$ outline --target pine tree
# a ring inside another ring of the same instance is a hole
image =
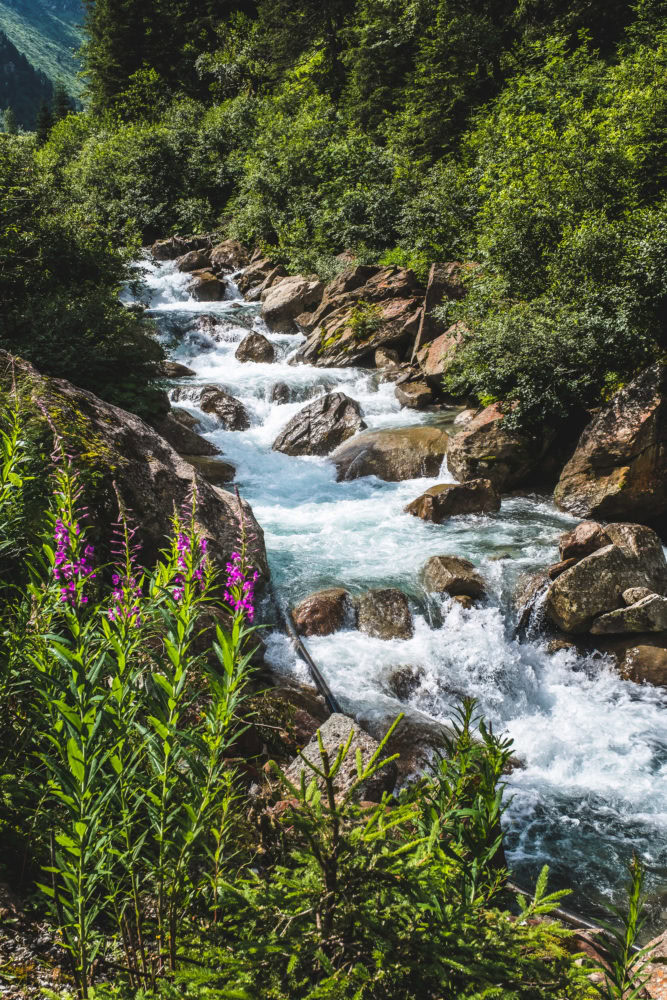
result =
[[[62,81],[57,81],[55,85],[54,90],[52,118],[54,124],[67,116],[72,110],[72,102]]]
[[[4,131],[10,135],[16,135],[18,131],[18,127],[15,114],[11,106],[8,106],[4,113]]]
[[[51,110],[46,101],[43,101],[39,109],[36,120],[36,132],[38,145],[41,146],[47,141],[50,131],[53,125],[53,118]]]

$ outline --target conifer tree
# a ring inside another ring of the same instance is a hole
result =
[[[72,111],[72,104],[71,99],[62,81],[57,81],[54,88],[54,93],[52,109],[52,118],[54,124],[67,116]]]
[[[46,101],[43,101],[37,114],[36,123],[36,132],[38,145],[41,146],[47,141],[50,131],[53,125],[53,116],[50,108]]]
[[[16,135],[18,131],[18,127],[15,114],[11,106],[8,106],[4,113],[4,131],[10,135]]]

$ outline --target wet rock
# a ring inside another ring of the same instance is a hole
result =
[[[214,246],[210,253],[210,266],[216,274],[224,274],[234,272],[248,265],[249,259],[246,249],[236,240],[228,239]]]
[[[644,597],[634,604],[606,613],[595,620],[591,627],[591,634],[619,634],[667,631],[667,598],[650,592],[648,597]]]
[[[211,236],[206,234],[185,237],[173,236],[166,239],[156,241],[150,249],[155,259],[163,261],[173,260],[193,251],[210,249],[211,243]]]
[[[546,611],[551,621],[564,632],[579,633],[588,631],[596,618],[622,606],[622,594],[631,587],[645,587],[657,594],[667,593],[667,564],[659,538],[650,528],[641,525],[625,524],[610,524],[605,529],[611,543],[586,556],[562,574],[550,586],[546,601]]]
[[[270,274],[274,272],[276,268],[275,262],[267,258],[261,256],[257,259],[253,258],[248,266],[236,280],[237,285],[242,294],[246,294],[254,287],[258,287],[262,285]]]
[[[460,484],[443,484],[432,487],[405,508],[406,512],[435,523],[440,523],[447,518],[464,514],[476,514],[493,512],[500,509],[500,498],[489,479],[479,479]]]
[[[458,604],[465,610],[471,610],[474,606],[475,602],[474,599],[467,595],[458,594],[460,595],[454,595],[453,600]]]
[[[188,291],[197,301],[208,302],[218,301],[224,298],[224,286],[212,271],[208,270],[200,270],[191,272],[192,276],[192,280],[188,287]]]
[[[408,599],[401,591],[393,588],[370,590],[358,599],[358,627],[360,631],[370,636],[385,640],[394,639],[408,639],[412,637],[414,630]]]
[[[443,322],[435,317],[433,310],[448,300],[461,300],[465,295],[465,287],[463,277],[466,271],[470,269],[471,265],[458,262],[432,263],[429,275],[423,309],[418,331],[415,341],[412,354],[413,360],[422,348],[443,333],[444,327]]]
[[[548,642],[547,647],[547,652],[552,655],[558,652],[572,649],[576,649],[576,644],[571,641],[563,639],[553,639]]]
[[[638,643],[637,637],[633,637],[634,645],[626,645],[623,649],[619,665],[622,676],[637,683],[647,683],[657,686],[667,687],[667,634],[659,638],[642,636]]]
[[[647,597],[652,596],[652,592],[648,588],[640,587],[633,587],[623,591],[622,598],[627,607],[633,605]]]
[[[379,348],[375,351],[374,360],[376,368],[380,370],[385,370],[397,368],[401,366],[401,360],[399,352],[390,348]]]
[[[336,464],[338,480],[350,480],[373,474],[384,481],[394,482],[426,476],[433,477],[438,474],[448,447],[448,435],[438,427],[418,426],[408,428],[367,431],[342,445],[331,455],[331,460]]]
[[[245,293],[245,297],[248,302],[257,302],[261,301],[262,294],[268,289],[277,284],[288,277],[286,270],[280,264],[272,268],[260,284],[250,289]]]
[[[424,382],[417,381],[415,382],[407,382],[396,386],[395,393],[397,399],[402,406],[413,409],[422,409],[430,405],[433,400],[433,393],[430,387]]]
[[[391,693],[401,701],[408,701],[410,698],[420,686],[424,678],[425,674],[423,667],[403,664],[391,668],[387,681],[387,685]]]
[[[378,749],[379,744],[363,730],[350,717],[340,714],[333,714],[318,730],[331,766],[340,748],[346,744],[351,732],[353,736],[349,750],[335,779],[334,785],[336,797],[344,796],[357,781],[356,751],[360,751],[363,765],[367,765]],[[397,771],[395,766],[389,765],[360,787],[359,799],[371,801],[380,801],[384,792],[391,792],[395,784]],[[316,775],[299,756],[292,763],[286,771],[286,777],[298,787],[304,773],[307,786]],[[321,771],[323,764],[316,735],[302,752],[303,756]],[[317,779],[320,785],[322,779]]]
[[[250,425],[248,414],[243,404],[237,399],[218,386],[212,385],[203,386],[200,397],[199,405],[204,412],[214,414],[220,421],[226,430],[235,431],[242,431],[247,429]]]
[[[274,347],[268,339],[261,334],[256,332],[250,332],[241,342],[235,353],[236,359],[243,362],[270,363],[274,362],[275,358],[275,351]]]
[[[574,454],[563,470],[554,494],[555,502],[562,508],[583,517],[596,517],[608,520],[651,522],[667,514],[667,364],[659,362],[646,370],[625,388],[615,394],[609,405],[597,414],[582,434]]]
[[[181,363],[169,360],[161,360],[157,366],[159,374],[165,377],[172,378],[191,377],[196,374],[192,369]]]
[[[644,985],[644,991],[649,1000],[667,1000],[667,930],[650,942],[648,956],[649,964],[647,968],[647,980]]]
[[[213,456],[219,454],[219,449],[209,441],[194,431],[187,421],[183,421],[179,414],[186,412],[175,409],[154,424],[156,430],[180,455],[203,456]],[[196,419],[191,418],[195,426],[197,425]]]
[[[269,328],[278,332],[291,333],[299,333],[295,318],[305,311],[313,309],[321,302],[324,286],[322,282],[298,275],[284,278],[283,280],[263,291],[261,295],[262,305],[261,313]]]
[[[272,449],[290,455],[326,455],[358,432],[366,427],[359,404],[341,392],[333,392],[319,398],[306,406],[296,414],[279,435],[273,443]]]
[[[352,608],[349,592],[342,588],[328,588],[309,595],[292,609],[292,616],[296,628],[299,633],[307,636],[312,635],[326,636],[340,630],[351,616]]]
[[[183,458],[190,464],[213,486],[220,486],[234,481],[236,471],[235,466],[220,459],[192,454],[183,454]]]
[[[560,537],[559,550],[562,560],[574,559],[578,560],[609,544],[610,540],[603,527],[595,521],[583,521],[569,532]]]
[[[578,560],[574,558],[569,558],[550,566],[547,571],[547,574],[550,580],[554,580],[573,565],[575,565]]]
[[[456,357],[458,350],[464,342],[465,336],[469,331],[465,325],[459,322],[451,326],[443,333],[420,350],[416,356],[416,360],[423,375],[428,383],[435,388],[440,387],[443,378],[451,366]]]
[[[446,593],[453,597],[461,595],[471,598],[478,598],[484,595],[485,589],[484,581],[470,561],[461,557],[444,555],[431,557],[425,564],[421,572],[421,581],[427,592],[442,594]]]
[[[291,399],[291,391],[289,385],[284,382],[278,382],[271,387],[270,396],[270,400],[272,403],[281,404],[289,403]]]
[[[176,265],[179,271],[184,272],[191,272],[202,269],[206,270],[211,267],[210,252],[207,250],[192,250],[176,260]]]
[[[66,381],[43,377],[30,364],[0,353],[0,382],[8,392],[15,374],[33,419],[48,431],[41,407],[50,413],[67,446],[76,454],[83,454],[87,469],[94,469],[100,487],[88,498],[92,522],[104,531],[117,516],[113,485],[114,479],[125,503],[139,527],[143,546],[142,559],[150,566],[171,533],[173,510],[183,508],[194,483],[197,490],[196,518],[201,531],[208,538],[211,557],[222,569],[236,549],[240,515],[239,504],[235,495],[212,486],[178,455],[168,442],[139,417],[103,401]],[[265,581],[269,577],[262,530],[247,503],[243,502],[241,508],[251,536],[249,560]]]
[[[505,428],[503,415],[498,404],[493,404],[474,417],[452,440],[448,456],[449,469],[461,482],[482,478],[489,479],[498,491],[510,490],[525,483],[534,472],[540,456],[540,450],[526,438]]]

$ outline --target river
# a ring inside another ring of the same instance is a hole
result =
[[[515,752],[524,765],[510,776],[504,822],[507,855],[517,881],[530,887],[544,862],[551,867],[550,887],[574,889],[566,905],[595,917],[600,899],[616,897],[633,850],[647,865],[652,927],[664,927],[667,913],[667,690],[620,680],[605,658],[562,650],[549,655],[544,640],[515,638],[516,613],[510,601],[519,577],[558,561],[557,537],[577,521],[557,510],[549,497],[532,495],[504,499],[499,513],[483,516],[461,516],[437,526],[403,513],[404,505],[436,482],[453,481],[445,462],[439,478],[387,483],[372,477],[337,484],[333,467],[324,457],[289,457],[270,449],[278,433],[305,402],[336,388],[359,402],[370,429],[436,422],[449,428],[456,412],[424,413],[399,408],[392,385],[365,369],[324,369],[288,363],[303,337],[269,333],[259,316],[259,305],[244,302],[232,280],[228,280],[225,302],[197,303],[187,293],[188,278],[172,265],[144,261],[141,300],[148,306],[170,358],[187,364],[197,375],[171,383],[173,405],[184,406],[200,420],[203,432],[237,468],[236,482],[263,527],[275,591],[290,605],[314,590],[338,584],[358,593],[373,587],[398,586],[412,599],[415,626],[413,639],[384,641],[350,630],[308,641],[308,647],[346,713],[390,717],[406,707],[393,696],[388,682],[393,669],[409,665],[420,679],[409,697],[409,708],[446,722],[461,695],[474,695],[487,721],[514,740]],[[419,570],[430,555],[455,554],[471,559],[488,584],[485,601],[468,611],[446,599],[437,608],[418,585]],[[199,388],[208,382],[221,385],[245,404],[252,424],[245,432],[227,432],[196,407]],[[267,658],[276,672],[310,679],[282,632],[267,634]],[[277,349],[274,364],[239,363],[233,353],[250,328],[264,333]],[[291,402],[272,404],[269,392],[277,382],[288,383]],[[215,319],[203,328],[198,320],[203,314]]]

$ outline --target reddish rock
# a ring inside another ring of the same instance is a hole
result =
[[[464,324],[459,322],[453,325],[418,352],[416,359],[422,372],[429,383],[435,383],[439,385],[455,358],[458,349],[463,343],[468,330]]]
[[[486,479],[478,479],[462,484],[443,484],[432,487],[405,508],[405,512],[418,516],[424,520],[439,523],[453,515],[489,513],[500,509],[500,499],[490,480]]]
[[[347,617],[351,614],[352,607],[349,594],[344,588],[329,588],[311,594],[299,603],[292,611],[292,615],[297,632],[307,636],[312,635],[326,636],[343,628]]]
[[[279,282],[270,286],[261,293],[262,307],[262,316],[271,330],[288,333],[298,333],[296,317],[308,310],[317,306],[321,300],[324,287],[322,282],[298,275],[285,278]]]
[[[569,558],[550,566],[547,571],[547,575],[550,580],[554,580],[578,561],[576,558]]]
[[[569,532],[560,537],[559,550],[562,560],[574,559],[578,560],[609,544],[610,540],[603,527],[595,521],[583,521]]]
[[[458,262],[432,264],[429,275],[424,303],[418,332],[415,341],[412,353],[413,360],[424,346],[443,333],[443,323],[434,316],[433,310],[447,300],[461,300],[465,295],[465,286],[463,280],[464,273],[471,265]]]
[[[524,484],[535,471],[540,455],[540,449],[527,438],[514,431],[507,430],[500,405],[496,403],[486,408],[469,422],[452,440],[448,455],[449,470],[462,482],[480,478],[489,479],[498,491],[509,490]]]
[[[424,587],[428,593],[448,594],[453,597],[464,596],[471,599],[482,597],[485,590],[484,581],[470,561],[461,557],[444,555],[431,557],[422,568],[421,579]]]
[[[651,522],[667,514],[667,363],[657,362],[615,395],[608,406],[598,413],[582,434],[574,454],[563,470],[554,494],[555,502],[562,508],[583,517],[645,522]]]
[[[176,264],[179,271],[184,272],[191,272],[202,269],[209,269],[211,265],[209,250],[193,250],[177,259]]]

